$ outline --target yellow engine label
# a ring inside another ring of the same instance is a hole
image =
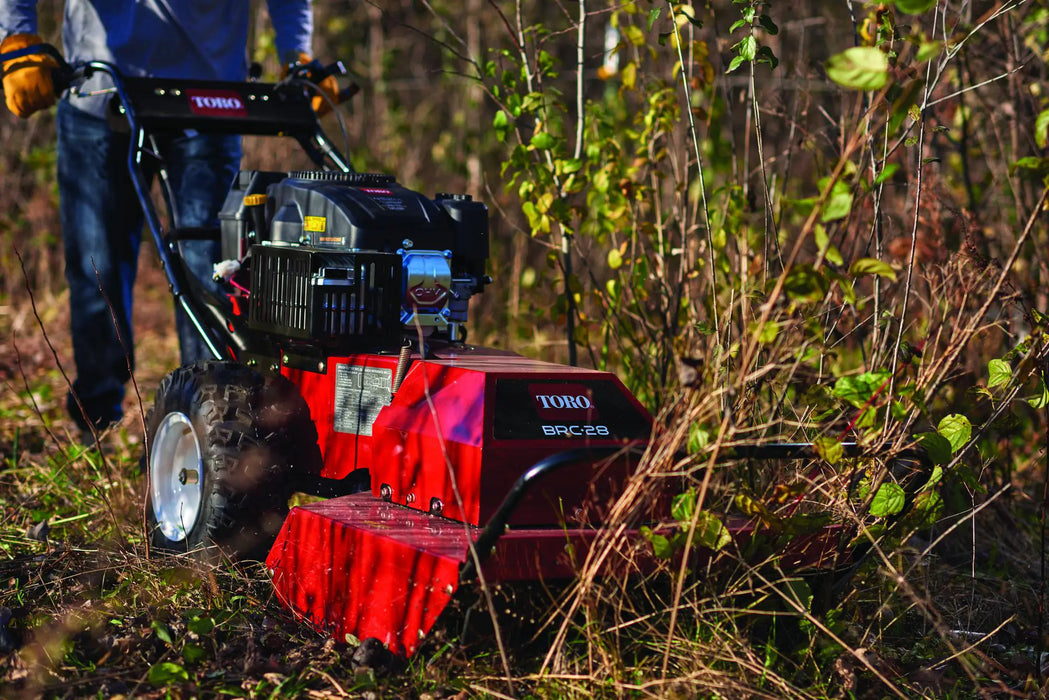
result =
[[[306,232],[317,233],[324,233],[326,229],[326,218],[318,216],[306,216],[304,222],[304,229]]]

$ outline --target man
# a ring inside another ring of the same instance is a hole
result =
[[[125,385],[133,369],[132,298],[143,219],[127,170],[128,137],[109,131],[106,120],[108,76],[96,73],[78,92],[92,96],[65,96],[58,105],[58,178],[67,280],[70,287],[71,327],[77,375],[66,404],[80,430],[103,429],[121,419]],[[248,0],[177,1],[173,0],[69,0],[64,4],[63,47],[66,60],[73,64],[90,60],[111,61],[124,75],[238,81],[247,78],[247,42],[250,13]],[[160,150],[172,182],[179,227],[212,226],[241,159],[240,137],[186,132],[161,139]],[[41,53],[6,62],[2,77],[7,108],[23,119],[57,101],[51,73],[57,62]],[[282,65],[308,61],[313,29],[310,0],[266,0]],[[40,44],[34,0],[0,0],[0,53]],[[188,266],[200,280],[210,280],[213,263],[218,260],[218,243],[192,240],[182,247]],[[186,316],[178,309],[177,324],[183,364],[211,356]],[[333,77],[320,85],[329,95],[338,92]]]

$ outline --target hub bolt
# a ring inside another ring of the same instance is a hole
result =
[[[380,488],[380,495],[383,500],[387,501],[391,501],[392,499],[393,492],[392,488],[389,484],[383,483]]]
[[[438,497],[432,497],[430,503],[429,508],[429,512],[434,515],[440,515],[443,511],[443,503]]]
[[[197,470],[187,469],[182,469],[178,475],[178,480],[181,485],[193,484],[197,484],[199,480],[199,473]]]

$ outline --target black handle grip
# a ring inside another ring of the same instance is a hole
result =
[[[355,95],[360,92],[360,86],[356,83],[351,83],[351,84],[339,91],[337,102],[340,103],[347,101]]]

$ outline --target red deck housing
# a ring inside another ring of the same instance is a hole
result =
[[[411,654],[454,594],[471,546],[520,476],[541,458],[572,448],[624,446],[648,439],[652,418],[613,374],[540,362],[490,349],[468,349],[444,353],[425,360],[415,357],[399,387],[392,386],[397,364],[396,356],[367,354],[328,359],[323,372],[284,369],[283,373],[300,387],[317,425],[325,478],[342,479],[358,469],[369,469],[371,491],[293,509],[267,559],[279,597],[318,628],[342,637],[377,637],[395,651]],[[492,580],[553,579],[573,576],[574,568],[566,553],[582,556],[596,533],[591,527],[630,473],[631,461],[625,453],[617,458],[571,464],[540,480],[512,513],[509,531],[499,539],[494,556],[485,563],[481,573]]]
[[[568,448],[625,445],[648,439],[652,418],[613,374],[546,363],[487,349],[455,351],[425,361],[416,358],[396,392],[390,394],[397,358],[389,355],[358,355],[328,360],[325,374],[286,369],[284,373],[299,385],[316,421],[323,464],[321,477],[343,479],[355,469],[368,468],[374,495],[416,509],[477,525],[486,523],[521,473],[542,457]],[[626,473],[623,459],[618,464],[595,465],[607,478],[595,480],[590,462],[561,471],[517,509],[511,523],[552,525],[563,521],[580,522],[595,515],[583,507],[611,496]],[[595,484],[602,483],[602,491],[590,492]]]

